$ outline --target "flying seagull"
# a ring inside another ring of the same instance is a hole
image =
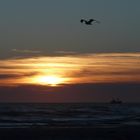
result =
[[[92,22],[100,24],[99,23],[101,22],[94,19],[84,20],[86,19],[81,19],[81,21],[79,22],[84,23],[87,25],[92,25]]]

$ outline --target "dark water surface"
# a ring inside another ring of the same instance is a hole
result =
[[[42,103],[40,104],[0,104],[0,128],[19,128],[34,127],[38,126],[45,127],[103,127],[109,127],[128,126],[139,126],[140,124],[140,104],[104,104],[100,103],[88,104],[82,103],[84,104],[46,104]]]

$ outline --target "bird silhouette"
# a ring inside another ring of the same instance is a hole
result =
[[[99,23],[101,22],[94,19],[84,20],[86,19],[81,19],[81,21],[79,22],[84,23],[87,25],[92,25],[93,22],[96,23],[100,24]]]

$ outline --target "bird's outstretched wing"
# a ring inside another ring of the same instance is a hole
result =
[[[92,19],[89,19],[88,23],[89,22],[92,22],[96,20]]]
[[[99,25],[100,21],[94,19],[84,20],[86,19],[81,19],[80,22],[83,23],[83,22],[87,25],[92,25],[92,22],[97,23],[98,23]]]
[[[98,23],[99,25],[100,21],[93,19],[89,19],[88,23],[89,21],[90,23],[93,22]]]

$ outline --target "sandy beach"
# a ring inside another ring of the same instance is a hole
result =
[[[70,127],[72,128],[63,127],[43,128],[19,128],[9,129],[11,128],[0,129],[0,140],[94,140],[92,139],[97,140],[139,140],[140,138],[140,127],[132,126],[131,127],[127,127],[109,128],[92,128],[88,127],[80,128],[81,127],[74,128]]]

